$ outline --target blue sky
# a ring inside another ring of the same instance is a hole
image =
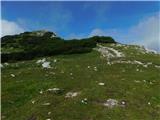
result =
[[[147,2],[110,2],[104,1],[106,2],[72,2],[52,2],[54,1],[47,2],[43,1],[39,2],[27,1],[29,2],[22,2],[2,2],[2,27],[4,30],[2,28],[2,35],[19,33],[19,32],[36,30],[43,29],[50,30],[57,33],[60,36],[64,38],[78,38],[87,37],[95,35],[110,35],[118,41],[124,43],[135,43],[140,44],[145,43],[144,39],[148,39],[147,35],[150,34],[152,35],[151,40],[147,40],[148,44],[152,43],[151,49],[155,47],[156,43],[159,43],[159,26],[159,21],[158,23],[160,10],[159,11],[160,2],[151,2],[153,1]],[[16,29],[10,29],[11,27]],[[156,46],[156,50],[159,48]]]

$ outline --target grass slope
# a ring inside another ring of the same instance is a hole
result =
[[[11,63],[3,68],[2,69],[2,78],[1,82],[2,86],[2,119],[7,120],[45,120],[50,118],[52,120],[160,120],[160,74],[160,69],[155,67],[155,65],[160,65],[160,56],[155,54],[143,54],[134,46],[125,47],[123,46],[114,46],[110,44],[103,45],[105,46],[109,46],[121,51],[126,55],[125,60],[138,60],[146,63],[151,62],[153,63],[146,68],[140,65],[120,63],[116,63],[108,66],[106,59],[101,56],[99,52],[93,50],[91,53],[67,55],[61,55],[47,58],[51,63],[52,68],[48,69],[43,69],[41,65],[36,64],[37,59],[23,62]],[[110,98],[115,99],[119,101],[126,100],[126,106],[124,107],[107,108],[101,104]],[[79,96],[72,98],[65,98],[65,94],[70,91],[75,92],[80,92]],[[56,87],[64,90],[59,94],[50,93],[45,90]],[[85,98],[89,99],[86,105],[80,101]],[[99,81],[106,84],[103,86],[98,86]],[[50,105],[44,106],[43,103],[50,103]],[[11,77],[10,73],[15,75],[15,77]],[[98,67],[96,72],[93,67]],[[43,94],[38,93],[43,89]],[[58,59],[56,63],[54,63],[54,59]],[[140,71],[136,71],[138,67]],[[36,101],[33,105],[32,101]],[[47,115],[49,111],[51,114]],[[86,67],[90,65],[90,68]],[[150,102],[150,105],[147,103]],[[141,82],[134,82],[139,81]]]

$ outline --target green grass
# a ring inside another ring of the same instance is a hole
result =
[[[127,48],[114,46],[114,48],[118,49],[124,52],[127,60],[137,60],[145,62],[150,62],[154,63],[146,68],[140,65],[122,64],[118,64],[108,65],[105,58],[100,58],[100,54],[98,52],[94,51],[90,53],[80,54],[66,55],[62,55],[50,57],[47,58],[47,61],[51,61],[51,65],[53,68],[45,70],[40,65],[36,64],[36,60],[27,61],[14,63],[10,63],[9,65],[2,69],[2,78],[1,83],[2,89],[1,93],[2,105],[2,115],[4,120],[26,120],[33,116],[37,117],[37,120],[46,120],[47,118],[51,118],[51,120],[159,120],[160,118],[160,74],[160,70],[153,65],[160,65],[160,56],[152,54],[143,54],[135,50],[133,45]],[[106,107],[100,104],[110,98],[116,99],[120,101],[125,99],[126,103],[126,107],[116,107],[111,109]],[[64,90],[61,94],[55,94],[46,92],[47,89],[57,87]],[[81,92],[77,97],[65,99],[65,94],[70,91],[74,91]],[[81,99],[88,98],[88,104],[81,104]],[[104,82],[106,86],[99,86],[98,83],[100,82]],[[42,104],[47,102],[52,104],[48,106],[43,106]],[[45,93],[41,94],[38,92],[42,89]],[[10,76],[11,73],[15,74],[15,78]],[[53,63],[54,59],[58,59],[57,63]],[[136,71],[137,67],[143,72]],[[134,81],[139,79],[140,83],[137,83]],[[97,67],[97,71],[94,71],[94,67]],[[36,104],[32,104],[33,99]],[[152,105],[147,105],[149,101]],[[47,113],[49,112],[53,112],[49,115]],[[87,66],[91,66],[91,68],[87,68]],[[142,81],[146,79],[146,83]],[[54,71],[55,75],[52,75]],[[70,75],[71,72],[74,75]],[[150,84],[151,81],[154,84]]]

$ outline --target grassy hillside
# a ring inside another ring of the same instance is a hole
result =
[[[63,55],[46,57],[46,61],[50,62],[50,68],[43,68],[41,63],[37,63],[37,60],[45,58],[39,58],[32,60],[13,63],[4,63],[2,70],[2,78],[1,82],[2,86],[2,120],[159,120],[160,118],[160,73],[160,55],[148,52],[137,46],[129,46],[117,44],[102,44],[90,53],[81,54]],[[113,99],[119,102],[110,107],[105,104],[108,99]],[[105,52],[98,52],[103,46],[104,47]],[[67,96],[69,93],[76,93],[72,96]]]

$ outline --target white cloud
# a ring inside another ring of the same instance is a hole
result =
[[[160,51],[160,20],[159,22],[160,13],[158,13],[153,16],[147,18],[141,21],[135,26],[130,29],[130,35],[133,37],[134,41],[133,43],[136,44],[142,45],[150,49],[154,49],[155,50]]]
[[[89,36],[102,36],[106,35],[106,34],[105,30],[104,30],[97,28],[95,30],[94,28],[91,32]]]
[[[142,45],[146,47],[147,48],[152,49],[158,51],[160,51],[160,23],[159,19],[160,17],[160,13],[156,13],[156,14],[141,20],[139,23],[131,27],[126,30],[122,29],[101,29],[97,28],[92,30],[89,35],[90,36],[98,35],[101,36],[111,36],[116,40],[119,42],[129,44],[133,44]]]
[[[1,36],[10,35],[18,34],[19,33],[24,32],[24,29],[15,22],[6,20],[1,20]]]

